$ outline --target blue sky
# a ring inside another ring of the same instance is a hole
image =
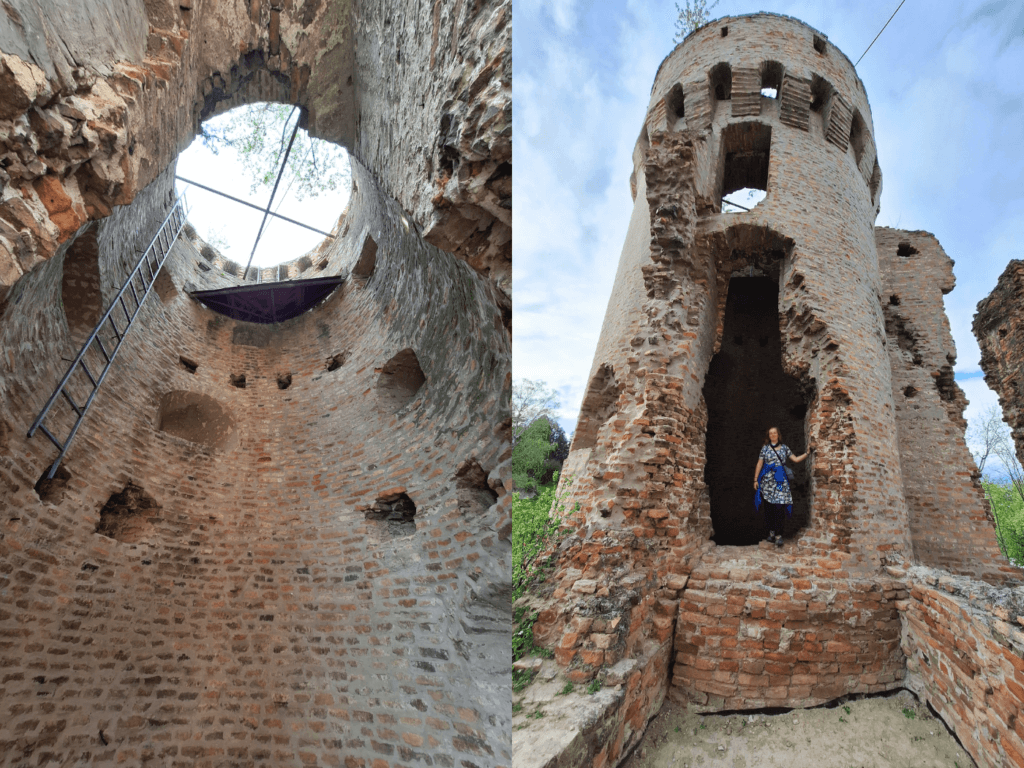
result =
[[[514,177],[514,377],[544,380],[559,391],[563,405],[559,420],[568,431],[574,428],[632,207],[628,183],[633,145],[640,130],[656,69],[673,48],[675,3],[632,0],[516,0],[514,47],[514,123],[516,170]],[[978,347],[969,328],[977,303],[991,291],[1010,258],[1024,258],[1024,4],[1014,1],[945,3],[908,0],[857,68],[869,96],[884,185],[877,225],[932,231],[956,263],[957,288],[944,299],[958,353],[956,375],[970,402],[968,420],[998,401],[981,378]],[[898,0],[850,3],[814,2],[751,4],[722,0],[711,17],[769,11],[793,16],[820,30],[855,62],[898,5]]]

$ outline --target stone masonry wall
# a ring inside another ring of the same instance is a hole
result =
[[[104,218],[146,186],[192,141],[202,120],[236,105],[265,99],[304,106],[311,134],[347,146],[413,217],[428,241],[458,255],[500,287],[503,304],[508,302],[511,241],[511,4],[506,0],[479,3],[447,2],[419,5],[416,10],[340,1],[293,3],[154,0],[143,5],[122,0],[92,0],[53,12],[38,0],[12,0],[0,44],[0,292],[4,293],[26,272],[49,257],[87,221]]]
[[[462,262],[422,242],[363,169],[354,168],[361,193],[352,200],[350,235],[339,239],[333,263],[346,275],[361,253],[362,233],[373,230],[379,246],[373,274],[348,281],[320,306],[284,324],[262,326],[231,321],[202,307],[183,291],[196,254],[190,245],[176,244],[168,265],[177,293],[148,299],[55,482],[34,487],[56,452],[46,440],[24,435],[64,368],[60,356],[68,332],[59,306],[60,258],[44,261],[16,285],[3,309],[0,370],[0,658],[5,659],[0,680],[0,751],[13,765],[75,762],[195,765],[494,766],[510,764],[508,698],[508,520],[500,504],[510,372],[508,338],[489,284]],[[425,381],[395,412],[386,364],[407,349],[414,355]],[[411,528],[376,520],[372,510],[404,494],[416,507]],[[115,218],[127,224],[156,213],[149,208]]]
[[[1024,463],[1024,312],[1020,311],[1024,303],[1024,260],[1011,260],[991,294],[979,303],[972,328],[982,350],[981,366],[985,374],[985,381],[998,395],[1005,421],[1011,428],[1018,459]]]
[[[964,439],[966,398],[954,380],[955,349],[941,297],[954,289],[953,263],[932,234],[879,228],[875,230],[880,270],[883,276],[881,300],[893,377],[892,384],[900,441],[900,460],[915,561],[994,583],[1020,579],[1020,571],[1010,566],[998,548],[992,516],[980,484],[979,474]]]
[[[1024,596],[1020,588],[997,588],[963,577],[952,576],[941,570],[915,566],[905,575],[910,598],[899,601],[902,621],[902,648],[907,657],[907,685],[940,715],[981,768],[1024,765],[1024,724],[1019,717],[1024,699]]]

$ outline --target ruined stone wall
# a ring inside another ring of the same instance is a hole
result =
[[[879,228],[875,230],[880,270],[883,276],[881,303],[885,320],[886,340],[893,374],[892,385],[900,443],[900,459],[915,561],[995,583],[1020,579],[1019,569],[1012,568],[998,549],[993,521],[974,461],[964,439],[966,398],[954,379],[956,352],[941,297],[954,289],[953,263],[932,234]]]
[[[927,702],[953,731],[980,767],[1024,766],[1024,725],[1019,717],[1024,698],[1024,631],[1024,597],[1020,589],[997,588],[963,577],[954,577],[941,570],[915,566],[904,576],[910,597],[899,602],[902,621],[902,648],[907,657],[907,686]]]
[[[890,578],[856,578],[846,569],[851,557],[837,552],[830,559],[773,557],[770,550],[722,548],[710,551],[691,574],[681,597],[677,622],[671,697],[703,711],[737,710],[770,707],[816,706],[850,693],[878,693],[903,686],[905,659],[900,649],[900,620],[896,602],[907,598],[906,586]]]
[[[490,284],[462,262],[424,243],[359,165],[349,233],[334,245],[333,264],[345,274],[360,257],[363,232],[374,232],[378,245],[375,269],[366,278],[351,278],[322,305],[284,324],[262,326],[232,321],[200,306],[183,291],[194,270],[195,248],[179,241],[167,264],[176,293],[149,297],[54,483],[35,485],[56,453],[47,441],[24,434],[65,367],[60,358],[68,331],[59,304],[61,258],[44,261],[14,287],[3,309],[0,372],[0,526],[0,655],[7,660],[0,688],[4,709],[0,752],[15,762],[98,762],[263,765],[508,765],[508,524],[498,500],[507,441],[500,427],[507,414],[510,350]],[[143,221],[154,210],[117,213],[110,222]],[[419,389],[401,374],[411,367],[420,370]],[[119,253],[102,252],[103,269],[118,262]],[[160,191],[137,199],[163,201]]]
[[[1024,260],[1011,260],[991,294],[979,303],[972,328],[982,351],[981,366],[985,374],[985,381],[998,395],[1005,420],[1012,430],[1018,460],[1024,462],[1024,378],[1024,313],[1020,310],[1024,303]]]
[[[52,14],[40,0],[14,0],[7,15],[11,22],[0,39],[0,102],[0,287],[5,293],[23,274],[53,254],[86,221],[110,215],[113,205],[126,205],[195,137],[200,121],[236,105],[263,99],[305,106],[311,134],[347,146],[412,216],[429,241],[458,255],[504,290],[495,297],[508,305],[511,227],[511,13],[509,1],[465,3],[461,0],[394,10],[376,3],[314,2],[292,3],[152,0],[145,5],[119,0],[90,0]]]

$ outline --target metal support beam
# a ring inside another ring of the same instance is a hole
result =
[[[186,183],[229,199],[233,201],[265,213],[265,209],[249,202],[180,176],[176,175],[175,178]],[[283,220],[330,238],[335,238],[336,236],[277,213],[270,211],[269,215]]]

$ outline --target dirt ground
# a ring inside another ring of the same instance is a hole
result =
[[[893,695],[862,698],[831,706],[773,714],[700,715],[668,703],[651,722],[643,739],[624,764],[624,768],[941,768],[975,768],[975,763],[941,722],[909,692],[903,691]]]

